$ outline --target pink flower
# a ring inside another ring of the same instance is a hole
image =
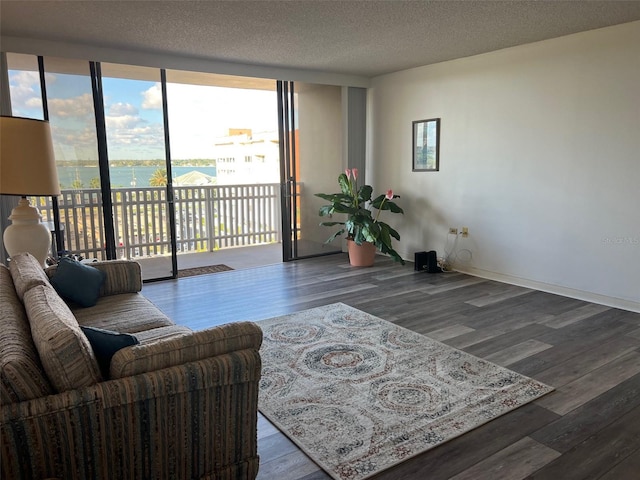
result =
[[[347,168],[345,171],[345,173],[347,177],[348,180],[350,180],[351,174],[351,170]]]
[[[393,195],[394,195],[392,190],[390,188],[388,191],[387,189],[386,196],[385,194],[386,199],[391,200],[393,199]]]
[[[358,174],[358,170],[357,168],[353,168],[352,171],[354,179],[355,181],[357,178]]]

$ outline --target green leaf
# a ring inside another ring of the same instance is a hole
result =
[[[380,195],[371,201],[371,206],[377,209],[380,209],[380,206],[385,198],[385,196],[384,195]]]
[[[404,214],[404,212],[402,208],[398,206],[395,202],[390,201],[386,201],[384,206],[388,208],[391,212]],[[394,194],[394,198],[396,197]]]
[[[343,234],[345,230],[344,229],[340,229],[327,239],[324,243],[326,244],[330,243],[338,237]]]
[[[350,195],[346,195],[342,193],[325,194],[317,193],[313,195],[321,198],[330,202],[331,203],[341,203],[352,204],[352,198]]]
[[[394,260],[400,262],[403,266],[405,263],[405,262],[395,250],[390,250],[388,253],[391,255]]]
[[[389,229],[387,228],[383,228],[381,229],[380,238],[381,242],[389,249],[391,249],[391,238],[389,234]]]
[[[357,232],[355,232],[353,240],[354,240],[357,245],[361,245],[364,241],[367,241],[367,238],[364,236],[363,231],[362,229],[358,229]]]
[[[338,179],[338,183],[340,187],[343,194],[351,196],[351,186],[350,182],[345,173],[343,173],[339,175]]]
[[[398,232],[394,229],[388,225],[387,226],[389,234],[397,240],[399,241],[400,240],[400,236]]]
[[[361,202],[365,202],[370,200],[371,199],[372,191],[372,187],[369,185],[365,185],[360,188],[360,189],[358,193],[358,196]]]
[[[332,215],[334,210],[333,206],[329,205],[325,205],[320,208],[319,213],[320,216],[330,216]]]
[[[335,194],[329,194],[317,193],[313,195],[328,201],[333,201],[333,196],[334,198]]]
[[[353,220],[352,219],[348,219],[345,223],[345,228],[349,236],[351,237],[355,236],[355,224]]]
[[[350,216],[352,216],[355,210],[353,207],[342,205],[344,204],[335,204],[333,207],[334,213],[341,214],[346,214]]]

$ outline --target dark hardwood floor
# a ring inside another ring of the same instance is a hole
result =
[[[147,284],[142,292],[176,322],[197,329],[239,320],[256,321],[339,301],[554,386],[556,391],[378,475],[375,479],[538,479],[567,480],[571,479],[640,480],[640,314],[456,273],[430,274],[415,272],[409,262],[405,267],[379,256],[374,268],[349,268],[345,254],[255,268]],[[258,434],[261,463],[259,480],[310,480],[330,478],[261,415]]]

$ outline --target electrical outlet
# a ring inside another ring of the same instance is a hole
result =
[[[468,227],[462,227],[462,236],[464,237],[468,237],[469,234]]]
[[[449,234],[452,234],[457,235],[458,233],[458,229],[453,227],[450,227],[449,230]]]

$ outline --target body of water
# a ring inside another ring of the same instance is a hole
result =
[[[141,166],[139,167],[114,167],[110,168],[110,175],[111,183],[114,188],[125,188],[133,186],[133,181],[137,187],[149,187],[149,181],[153,174],[160,167],[152,166]],[[98,167],[58,167],[58,171],[59,181],[63,189],[70,189],[73,182],[78,178],[84,188],[90,188],[92,178],[99,178],[99,171]],[[173,178],[175,178],[192,171],[198,171],[210,176],[216,177],[216,167],[212,166],[208,167],[204,166],[174,166],[172,169]]]

